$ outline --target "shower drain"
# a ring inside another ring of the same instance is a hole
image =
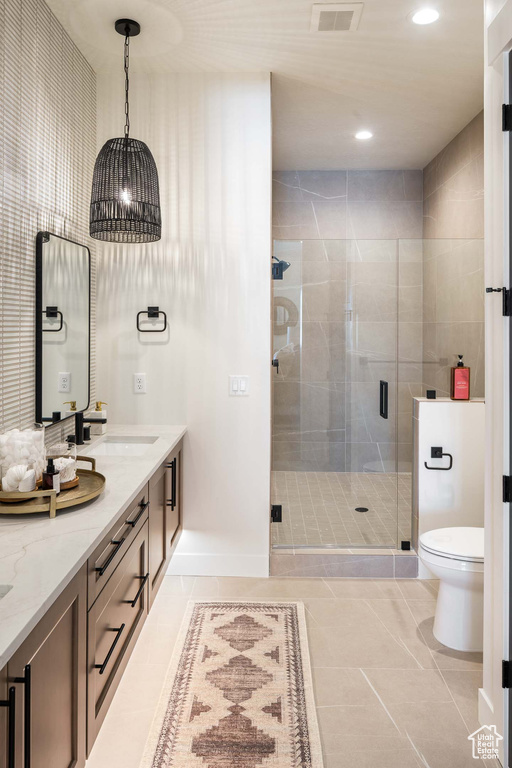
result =
[[[366,507],[357,507],[356,506],[355,511],[363,513],[366,512],[368,512],[368,508]]]

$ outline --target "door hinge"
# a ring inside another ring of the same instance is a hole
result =
[[[486,293],[501,292],[502,294],[502,313],[504,317],[509,317],[512,315],[511,298],[511,290],[504,287],[498,288],[486,287]]]
[[[510,132],[512,129],[512,105],[506,104],[502,104],[502,130],[505,132]]]
[[[502,660],[502,688],[506,689],[510,688],[510,660]]]
[[[510,476],[504,475],[503,478],[503,503],[511,503],[511,480]]]
[[[273,504],[272,506],[271,504],[271,522],[274,523],[281,523],[282,521],[282,505]]]

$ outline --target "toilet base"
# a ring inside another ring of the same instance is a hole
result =
[[[436,639],[445,646],[458,651],[471,652],[481,652],[483,648],[483,573],[474,573],[450,571],[449,574],[443,573],[438,573],[440,580],[439,592],[436,607],[433,632]]]

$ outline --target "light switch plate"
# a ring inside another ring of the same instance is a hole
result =
[[[229,375],[229,395],[235,397],[248,396],[249,392],[249,376],[245,375]]]
[[[58,372],[58,393],[71,393],[71,372]]]

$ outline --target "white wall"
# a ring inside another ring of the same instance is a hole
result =
[[[502,504],[502,475],[508,472],[507,436],[508,404],[506,360],[506,331],[508,324],[501,315],[501,300],[498,294],[489,294],[486,299],[485,330],[486,358],[485,525],[484,628],[484,667],[483,684],[479,698],[479,721],[484,724],[495,724],[501,734],[505,734],[505,695],[501,685],[501,660],[507,657],[505,648],[506,628],[504,607],[508,596],[506,565],[504,553],[507,546],[509,505]],[[501,105],[503,101],[502,55],[493,41],[497,30],[502,36],[508,25],[507,40],[512,39],[512,23],[498,22],[498,27],[492,24],[500,10],[507,6],[512,10],[512,0],[485,0],[486,34],[485,97],[485,286],[510,285],[506,266],[504,236],[504,138],[501,128]],[[500,745],[506,749],[506,744],[500,741]]]
[[[148,142],[159,168],[163,223],[162,241],[144,246],[100,245],[98,285],[98,398],[107,401],[110,423],[188,424],[184,470],[184,532],[171,566],[173,573],[259,576],[268,575],[270,459],[270,375],[271,131],[269,74],[198,74],[155,76],[133,74],[130,84],[132,136]],[[123,123],[123,77],[98,76],[98,146],[110,137],[121,135]],[[135,313],[155,303],[168,313],[169,331],[161,334],[136,334]],[[228,374],[250,375],[250,397],[228,398]],[[132,394],[133,372],[147,372],[147,395]]]

